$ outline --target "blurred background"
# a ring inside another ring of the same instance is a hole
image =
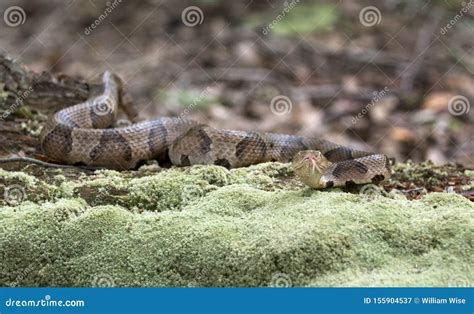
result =
[[[220,128],[266,131],[320,137],[355,148],[384,153],[400,161],[429,159],[435,163],[458,162],[469,168],[474,167],[474,40],[474,1],[408,1],[396,0],[374,1],[232,1],[216,0],[188,1],[74,0],[2,1],[0,7],[3,19],[0,29],[0,54],[7,55],[38,72],[64,73],[91,81],[107,70],[118,73],[123,79],[136,104],[141,119],[151,119],[157,116],[184,116]]]

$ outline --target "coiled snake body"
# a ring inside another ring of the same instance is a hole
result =
[[[172,164],[179,166],[186,166],[198,164],[212,164],[232,168],[272,161],[287,162],[292,161],[296,173],[306,184],[318,188],[333,186],[343,186],[349,183],[364,183],[383,180],[389,177],[391,172],[388,158],[384,155],[354,150],[325,140],[291,135],[217,129],[188,120],[177,118],[159,118],[155,120],[142,122],[121,128],[109,128],[114,123],[121,98],[121,82],[118,77],[107,72],[103,75],[104,89],[101,94],[82,103],[59,111],[45,125],[40,136],[41,145],[45,154],[54,161],[70,164],[82,164],[117,169],[133,169],[143,160],[169,158]]]

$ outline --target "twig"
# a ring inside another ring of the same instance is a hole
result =
[[[83,170],[92,171],[103,169],[105,169],[101,167],[81,166],[66,165],[51,163],[32,158],[28,157],[13,157],[9,158],[4,158],[0,159],[0,164],[18,162],[23,162],[30,163],[38,165],[45,167],[56,168],[79,169]]]

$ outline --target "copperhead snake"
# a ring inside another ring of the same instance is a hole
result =
[[[123,128],[110,128],[114,123],[121,100],[122,81],[116,76],[106,71],[103,76],[104,89],[102,93],[84,102],[58,111],[46,123],[40,135],[41,146],[47,157],[56,162],[70,164],[81,164],[120,170],[136,168],[142,161],[153,159],[161,160],[168,159],[175,166],[187,166],[199,164],[218,165],[228,168],[244,167],[254,164],[273,161],[284,162],[291,162],[295,172],[303,182],[312,187],[319,188],[376,182],[386,179],[392,175],[388,156],[356,150],[321,139],[291,135],[245,131],[217,129],[182,118],[165,117],[133,124]]]

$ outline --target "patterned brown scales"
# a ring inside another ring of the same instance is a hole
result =
[[[212,164],[230,168],[243,167],[254,164],[271,161],[292,162],[295,172],[304,183],[316,188],[378,182],[387,178],[391,175],[389,159],[384,155],[354,150],[325,140],[291,135],[245,131],[217,129],[185,119],[165,117],[133,124],[122,128],[110,128],[115,121],[118,108],[121,104],[122,84],[118,77],[107,72],[103,74],[104,90],[101,94],[77,105],[63,109],[53,115],[43,128],[40,139],[44,153],[52,160],[62,163],[95,166],[121,170],[135,168],[143,161],[151,159],[167,159],[177,166],[188,166],[198,164]]]

